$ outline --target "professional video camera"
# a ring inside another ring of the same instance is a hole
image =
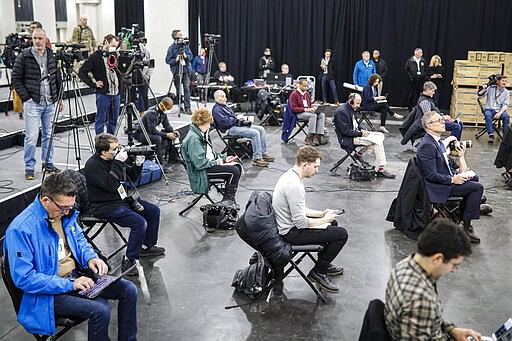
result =
[[[7,68],[13,68],[17,55],[24,49],[33,45],[31,38],[28,32],[23,32],[17,33],[12,33],[8,35],[5,39],[5,47],[3,52],[1,56],[3,62]]]
[[[154,155],[155,155],[155,145],[140,145],[142,146],[126,145],[128,146],[124,146],[124,148],[129,156],[133,156],[142,155],[146,157],[150,157]]]
[[[141,69],[146,66],[153,69],[155,65],[154,59],[144,60],[145,55],[140,46],[140,43],[147,41],[142,30],[140,30],[138,24],[132,24],[132,28],[130,29],[123,27],[118,34],[119,42],[126,42],[126,47],[129,49],[120,49],[117,59],[117,68],[121,74],[126,75],[130,74],[135,69]]]
[[[498,81],[502,78],[502,75],[500,74],[493,74],[488,77],[488,83],[485,85],[488,87],[493,85],[497,85]]]
[[[139,43],[145,42],[145,33],[139,29],[139,25],[137,24],[133,24],[132,23],[131,28],[122,27],[120,32],[117,34],[119,41],[126,41],[126,43],[130,46],[127,46],[129,50],[132,47],[138,47]]]
[[[179,38],[175,40],[176,45],[177,45],[181,52],[187,44],[188,46],[189,44],[189,38],[187,37],[183,38]]]
[[[72,68],[75,61],[81,61],[87,59],[88,55],[87,50],[82,50],[86,47],[84,44],[76,44],[56,43],[55,46],[60,49],[56,53],[57,60],[61,61],[64,65],[65,68]]]
[[[219,43],[220,41],[221,35],[217,34],[213,34],[205,33],[204,36],[204,40],[207,45],[214,45]]]

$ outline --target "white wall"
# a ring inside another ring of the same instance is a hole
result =
[[[155,62],[155,71],[151,80],[151,86],[154,92],[166,93],[171,80],[171,75],[169,67],[164,61],[168,46],[172,43],[170,36],[172,29],[182,29],[184,36],[188,36],[188,0],[145,0],[145,28],[148,39],[148,47]],[[54,0],[33,0],[34,12],[34,19],[41,22],[52,42],[70,40],[73,28],[77,26],[80,16],[86,15],[97,40],[101,43],[103,37],[109,33],[115,34],[114,7],[114,0],[67,0],[67,14],[68,18],[67,27],[59,30],[59,37],[57,33],[55,19],[55,9]],[[14,10],[14,0],[0,0],[0,41],[3,42],[6,35],[15,31]]]
[[[166,51],[172,42],[171,35],[172,30],[177,29],[181,29],[185,37],[188,36],[188,1],[180,0],[145,0],[145,28],[148,39],[148,47],[152,56],[155,60],[155,69],[150,84],[154,92],[167,92],[171,79],[171,75],[169,67],[165,62]]]

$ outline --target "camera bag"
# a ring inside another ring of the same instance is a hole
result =
[[[360,165],[353,163],[348,167],[349,180],[362,181],[370,181],[375,179],[376,177],[375,167],[373,166]]]
[[[162,175],[162,172],[159,165],[155,162],[150,160],[145,160],[142,171],[141,176],[134,182],[126,182],[126,187],[138,187],[149,183],[154,182],[160,179]]]
[[[218,229],[228,229],[226,230],[234,229],[236,222],[238,218],[238,211],[235,207],[223,205],[222,203],[218,203],[214,204],[207,204],[200,207],[200,209],[203,213],[203,225],[207,232],[213,232]]]

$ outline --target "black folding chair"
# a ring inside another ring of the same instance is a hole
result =
[[[227,153],[228,155],[237,156],[242,160],[242,159],[246,158],[250,160],[253,154],[252,147],[250,143],[251,142],[247,143],[248,139],[244,137],[240,136],[226,134],[222,134],[218,128],[214,127],[214,129],[225,146],[221,152],[222,154]]]
[[[197,196],[190,202],[188,204],[186,208],[179,212],[179,215],[182,216],[189,210],[192,208],[204,197],[210,201],[210,203],[214,204],[215,203],[211,198],[208,193],[204,194],[205,193],[202,193]],[[224,192],[223,188],[221,187],[225,184],[224,180],[220,179],[209,179],[209,187],[213,186],[219,193],[223,194]]]
[[[374,131],[376,130],[370,119],[371,116],[375,114],[375,112],[373,111],[366,111],[362,110],[360,111],[359,112],[360,116],[361,117],[357,118],[357,123],[360,124],[364,121],[368,125],[368,129],[372,131]]]
[[[23,295],[23,291],[16,287],[12,279],[8,261],[7,251],[1,259],[0,267],[3,281],[11,298],[16,315],[18,315]],[[55,324],[58,329],[56,334],[51,336],[36,334],[32,334],[38,341],[51,340],[57,340],[72,328],[87,320],[86,318],[83,318],[71,316],[55,316]]]
[[[503,139],[501,131],[501,123],[502,123],[500,119],[493,119],[492,122],[495,132],[499,137],[502,141]],[[479,129],[475,135],[476,140],[477,139],[486,133],[487,131],[486,127],[482,127],[484,128]],[[485,110],[480,100],[481,99],[477,99],[479,106],[483,116],[484,116],[485,119]]]

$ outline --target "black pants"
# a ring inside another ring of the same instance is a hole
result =
[[[416,77],[409,81],[409,93],[408,97],[409,101],[409,111],[411,111],[416,105],[418,101],[419,97],[423,90],[423,87],[424,79],[419,77]]]
[[[326,229],[315,229],[311,228],[305,229],[298,229],[294,227],[285,235],[281,236],[285,241],[293,245],[298,245],[319,244],[324,245],[323,251],[318,253],[318,260],[314,268],[317,273],[327,274],[329,264],[334,260],[346,243],[348,239],[348,234],[346,229],[342,227],[339,227],[335,219]]]
[[[391,115],[395,114],[393,112],[387,103],[375,103],[377,104],[372,104],[368,106],[368,110],[379,112],[381,115],[380,120],[381,118],[381,126],[385,126],[387,117],[389,115],[393,116]]]
[[[225,181],[227,185],[234,186],[238,186],[239,181],[241,173],[241,166],[237,165],[215,165],[207,170],[207,175],[209,179],[221,179]]]
[[[155,135],[149,135],[150,140],[150,144],[155,144],[155,152],[158,159],[161,164],[163,163],[164,150],[169,149],[169,154],[170,156],[168,161],[175,159],[179,159],[177,150],[173,143],[166,138],[162,138],[162,136],[154,134]],[[149,144],[146,139],[142,131],[137,131],[134,136],[136,140],[143,144]]]

